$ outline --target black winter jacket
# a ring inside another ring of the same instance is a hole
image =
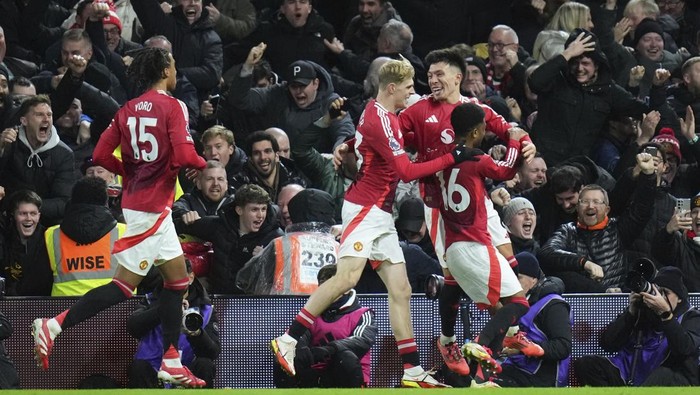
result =
[[[209,292],[216,294],[237,294],[243,292],[236,287],[236,276],[238,272],[252,256],[254,248],[258,246],[265,247],[269,242],[284,234],[279,227],[277,212],[269,204],[266,218],[258,232],[239,235],[239,217],[235,210],[235,205],[231,203],[220,209],[217,216],[204,217],[183,228],[185,233],[213,242],[214,260],[208,277],[210,283]]]
[[[223,49],[221,39],[215,32],[207,10],[204,7],[200,18],[190,25],[185,16],[181,6],[174,7],[171,14],[165,14],[161,8],[159,2],[154,0],[142,0],[133,3],[134,10],[145,30],[145,37],[161,34],[167,37],[172,44],[172,53],[177,62],[177,68],[197,89],[201,98],[206,97],[211,89],[215,88],[219,83],[222,74],[223,64]]]
[[[546,274],[555,276],[560,272],[575,272],[584,273],[583,265],[588,259],[602,267],[604,274],[602,283],[605,288],[616,287],[622,288],[628,268],[628,254],[625,250],[631,248],[633,241],[638,237],[651,217],[654,201],[655,175],[648,176],[640,174],[639,181],[629,208],[623,215],[617,218],[610,218],[606,227],[599,230],[590,230],[579,227],[575,222],[568,223],[561,226],[540,250],[538,255],[542,269]]]
[[[642,114],[660,107],[666,102],[663,87],[653,87],[650,100],[651,107],[636,99],[626,90],[612,81],[608,67],[604,62],[599,65],[597,81],[585,87],[572,78],[569,71],[569,64],[563,56],[559,55],[546,62],[529,76],[529,86],[538,96],[538,115],[532,127],[531,137],[550,167],[574,155],[590,155],[595,143],[604,129],[611,114],[630,116],[641,119]]]

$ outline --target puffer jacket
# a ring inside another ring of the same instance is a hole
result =
[[[620,217],[609,219],[609,223],[603,229],[595,230],[584,229],[573,222],[562,225],[539,251],[538,256],[542,269],[547,275],[556,276],[560,272],[574,272],[585,273],[583,265],[586,261],[591,261],[602,267],[604,274],[602,285],[606,288],[617,287],[622,288],[627,271],[629,257],[625,250],[631,248],[633,242],[643,230],[652,215],[654,201],[655,175],[648,176],[640,174],[633,198],[628,210]]]

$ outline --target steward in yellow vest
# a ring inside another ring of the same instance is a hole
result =
[[[66,214],[61,225],[50,227],[45,233],[45,239],[54,281],[51,296],[81,296],[92,289],[110,282],[116,270],[117,262],[111,260],[111,250],[116,240],[122,235],[126,228],[125,224],[117,223],[107,206],[107,184],[103,179],[95,177],[84,177],[75,184],[70,202],[66,208]]]

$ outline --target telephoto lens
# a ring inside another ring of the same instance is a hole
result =
[[[436,300],[439,296],[442,289],[444,285],[444,277],[436,274],[432,274],[426,278],[425,285],[425,293],[427,298],[431,300]]]
[[[197,309],[191,308],[184,311],[182,324],[184,329],[190,332],[195,332],[201,329],[203,325],[203,318]]]

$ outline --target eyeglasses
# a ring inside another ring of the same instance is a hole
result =
[[[599,199],[582,199],[578,200],[578,203],[584,206],[593,205],[598,206],[602,205],[606,205],[608,204],[604,201]]]
[[[503,49],[516,44],[517,43],[498,43],[488,42],[487,44],[489,48],[494,48],[498,50],[503,50]]]
[[[120,35],[120,33],[117,27],[109,29],[104,29],[104,32],[105,36],[111,36],[109,35],[118,36]]]

